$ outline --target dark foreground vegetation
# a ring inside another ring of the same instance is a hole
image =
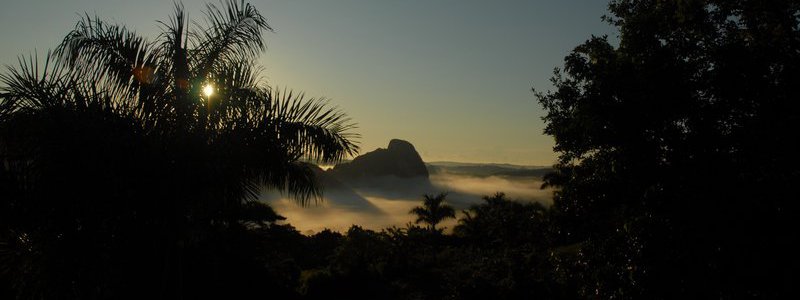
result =
[[[87,17],[70,32],[51,57],[24,59],[0,77],[0,299],[214,298],[339,299],[575,299],[790,298],[800,264],[796,249],[800,219],[795,188],[800,181],[800,169],[794,145],[800,144],[800,4],[796,1],[620,0],[610,2],[608,20],[620,30],[619,41],[596,36],[574,49],[553,79],[555,90],[536,94],[546,111],[546,132],[555,138],[559,161],[545,183],[555,188],[554,205],[522,204],[495,194],[460,215],[446,206],[444,195],[427,197],[415,213],[423,225],[373,231],[354,226],[346,233],[325,232],[302,236],[266,205],[254,201],[262,187],[284,190],[304,205],[321,195],[312,170],[304,161],[334,163],[357,151],[350,121],[320,100],[305,101],[294,92],[278,92],[258,81],[254,58],[263,49],[262,32],[272,29],[253,7],[236,1],[208,7],[207,22],[189,26],[180,6],[163,27],[164,33],[150,43],[122,27]],[[436,223],[457,215],[460,221],[451,234],[443,234]]]

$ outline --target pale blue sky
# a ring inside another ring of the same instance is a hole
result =
[[[386,146],[391,138],[406,139],[413,143],[426,161],[496,162],[535,165],[551,165],[555,160],[552,137],[543,135],[542,111],[529,88],[548,90],[553,68],[560,66],[569,51],[592,35],[615,34],[611,27],[599,19],[605,12],[607,0],[493,1],[435,0],[424,1],[333,0],[252,0],[276,32],[266,36],[268,50],[260,57],[270,85],[305,91],[308,96],[329,97],[358,123],[363,152]],[[12,1],[2,0],[0,16],[0,64],[15,64],[17,56],[38,49],[41,54],[54,47],[75,24],[79,13],[88,12],[114,22],[123,23],[152,39],[158,34],[157,20],[164,20],[172,11],[172,0],[114,0]],[[204,1],[183,1],[191,18],[199,21]]]

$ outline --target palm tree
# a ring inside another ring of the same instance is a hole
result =
[[[54,56],[47,55],[42,73],[36,58],[20,61],[20,67],[0,76],[3,85],[0,117],[9,122],[9,116],[41,112],[56,107],[78,110],[93,107],[132,121],[145,134],[180,139],[198,139],[202,147],[226,151],[224,164],[235,166],[237,175],[234,181],[241,185],[239,199],[251,199],[258,184],[287,191],[304,204],[320,192],[307,165],[298,162],[303,159],[325,163],[332,163],[356,153],[359,147],[352,140],[358,136],[350,132],[355,127],[346,116],[335,107],[330,107],[325,99],[305,99],[302,93],[276,90],[264,84],[255,61],[257,54],[265,49],[262,32],[272,30],[262,15],[251,5],[230,0],[221,8],[209,3],[206,8],[206,23],[189,28],[182,5],[176,4],[175,13],[168,22],[161,22],[164,31],[153,43],[120,25],[110,24],[98,18],[84,17],[55,50]]]
[[[447,193],[441,193],[437,195],[424,194],[423,206],[414,207],[409,213],[417,216],[415,223],[417,224],[424,223],[428,224],[431,231],[437,231],[436,226],[438,224],[442,221],[449,218],[455,218],[455,212],[452,207],[444,203],[445,198],[447,197]]]
[[[162,24],[163,32],[152,42],[122,26],[85,15],[57,48],[40,62],[38,56],[21,57],[19,65],[0,75],[0,186],[4,187],[0,208],[3,228],[0,234],[0,280],[9,275],[31,298],[58,295],[59,291],[87,291],[77,298],[107,297],[112,286],[124,286],[126,280],[97,274],[114,271],[136,280],[148,277],[183,282],[185,261],[181,253],[210,239],[210,234],[280,219],[269,209],[253,204],[263,187],[287,192],[302,205],[319,200],[322,192],[307,161],[331,164],[357,153],[355,126],[345,114],[324,99],[306,99],[302,93],[275,89],[263,83],[255,58],[265,47],[262,34],[272,30],[262,15],[252,5],[230,0],[219,6],[207,4],[204,23],[188,23],[182,5],[176,3],[174,16]],[[175,284],[174,293],[181,293],[180,284]]]

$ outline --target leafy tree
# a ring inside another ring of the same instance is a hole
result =
[[[327,270],[317,272],[307,279],[304,285],[306,289],[306,295],[311,299],[345,298],[362,299],[368,299],[381,298],[394,299],[391,287],[391,276],[387,276],[386,271],[390,264],[391,256],[391,246],[387,241],[384,234],[353,225],[347,232],[343,240],[332,256]]]
[[[430,229],[411,225],[406,228],[393,227],[377,232],[359,227],[354,225],[350,228],[330,259],[330,264],[327,268],[308,271],[301,285],[308,299],[348,298],[365,299],[370,298],[393,299],[442,299],[445,295],[442,269],[450,265],[450,258],[437,259],[444,243],[450,240],[442,236],[432,235]]]
[[[452,207],[444,203],[447,193],[441,193],[437,195],[424,194],[423,206],[414,207],[409,213],[418,216],[414,223],[418,224],[423,223],[428,224],[431,231],[437,231],[436,226],[438,224],[442,221],[449,218],[455,218],[455,212]]]
[[[505,193],[497,193],[492,196],[483,196],[483,203],[471,205],[468,210],[464,210],[464,217],[459,219],[459,223],[454,229],[454,234],[458,236],[469,240],[476,245],[485,246],[513,246],[525,243],[538,243],[542,248],[547,247],[547,216],[545,207],[537,202],[531,203],[522,203],[506,199]]]
[[[447,271],[447,283],[452,294],[458,299],[481,299],[494,296],[509,299],[522,299],[541,298],[545,299],[566,298],[570,295],[567,289],[563,288],[554,273],[550,260],[551,252],[548,211],[544,206],[538,203],[525,203],[507,199],[505,194],[499,192],[492,196],[484,196],[482,203],[474,204],[465,212],[452,233],[462,242],[445,256],[453,257],[454,264]]]
[[[264,48],[263,32],[272,30],[264,18],[252,5],[230,0],[219,7],[210,3],[206,8],[206,23],[188,23],[182,5],[176,4],[174,16],[162,23],[164,32],[151,42],[124,27],[87,16],[80,21],[53,53],[40,61],[38,57],[20,58],[20,64],[0,76],[0,184],[3,188],[0,203],[0,280],[8,282],[19,298],[99,298],[207,295],[242,297],[276,285],[265,284],[271,265],[258,262],[258,254],[246,248],[255,245],[253,228],[270,228],[279,217],[268,207],[254,203],[262,187],[286,191],[303,205],[318,198],[321,192],[311,168],[300,160],[333,163],[356,152],[352,123],[342,112],[319,99],[305,99],[301,93],[275,90],[263,83],[255,59]],[[220,285],[204,284],[203,277],[230,274]]]
[[[341,233],[333,231],[329,229],[325,229],[319,232],[318,232],[311,236],[309,236],[306,243],[309,250],[306,254],[307,259],[303,262],[306,269],[322,268],[327,266],[337,247],[341,244],[343,237]]]
[[[792,145],[798,144],[800,137],[794,132],[800,113],[800,89],[800,4],[796,1],[730,1],[696,0],[689,1],[611,0],[608,21],[619,29],[619,45],[603,37],[593,37],[566,56],[564,70],[555,72],[555,90],[537,95],[547,112],[545,133],[554,136],[559,157],[555,173],[548,176],[545,184],[556,187],[554,211],[561,246],[578,251],[563,265],[570,268],[571,278],[585,296],[604,298],[682,298],[687,296],[712,298],[781,298],[787,296],[799,261],[787,245],[797,243],[798,207],[791,194],[800,174]]]

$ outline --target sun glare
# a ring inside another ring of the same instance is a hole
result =
[[[209,97],[213,95],[214,93],[214,87],[210,84],[208,84],[203,87],[203,94],[207,97]]]

